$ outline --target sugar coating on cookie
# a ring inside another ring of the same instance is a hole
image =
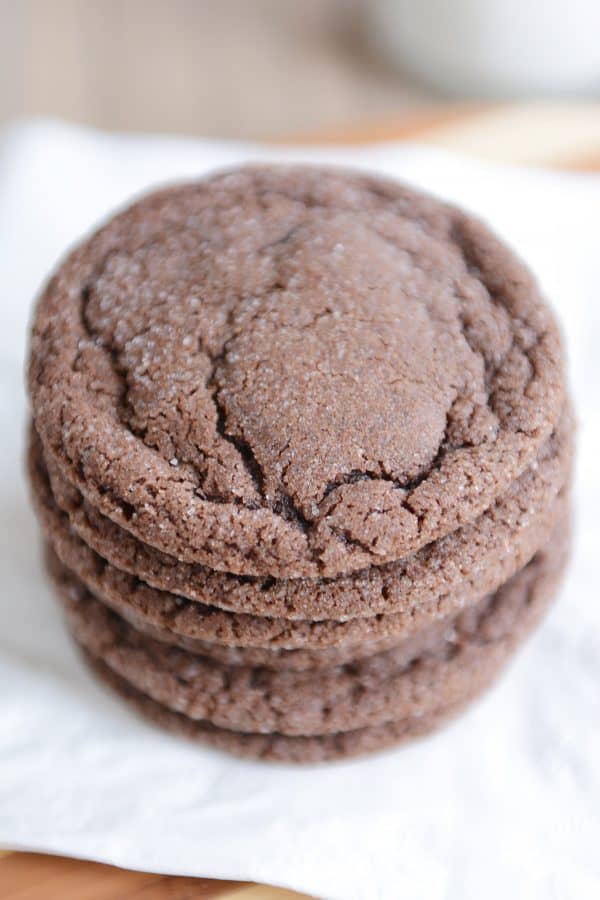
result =
[[[418,635],[413,646],[403,644],[366,659],[315,671],[278,671],[263,667],[232,666],[158,642],[141,634],[103,605],[75,580],[62,594],[62,601],[73,636],[85,649],[136,688],[159,703],[186,716],[240,732],[274,732],[293,736],[322,735],[378,725],[395,720],[417,717],[462,700],[467,690],[490,682],[519,643],[539,619],[555,591],[564,568],[568,542],[568,523],[565,519],[549,543],[534,559],[494,594],[486,596],[443,628],[434,630],[428,639]]]
[[[521,568],[548,539],[566,510],[571,456],[569,419],[547,444],[535,465],[519,478],[505,495],[472,524],[430,545],[406,560],[332,580],[289,579],[276,582],[254,581],[170,560],[161,563],[154,552],[80,502],[82,497],[63,484],[59,506],[54,496],[34,434],[31,448],[30,473],[33,500],[47,541],[62,563],[80,578],[94,594],[141,630],[156,634],[171,643],[205,652],[198,642],[210,641],[231,647],[286,651],[296,662],[308,654],[311,662],[327,648],[346,646],[355,655],[367,656],[375,642],[412,633],[477,601],[484,594],[494,590]]]
[[[480,515],[534,459],[558,420],[563,394],[563,366],[556,324],[527,269],[483,225],[449,206],[382,179],[309,167],[248,169],[150,195],[114,219],[66,260],[41,297],[35,320],[29,381],[36,425],[48,454],[99,510],[150,545],[185,560],[244,575],[285,577],[337,575],[398,559]]]

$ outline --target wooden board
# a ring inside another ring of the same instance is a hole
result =
[[[411,115],[398,121],[375,123],[348,131],[305,136],[293,142],[325,142],[346,144],[383,140],[412,140],[493,161],[567,169],[573,171],[600,171],[600,104],[530,104],[515,106],[453,106]],[[99,864],[43,855],[7,852],[0,856],[0,900],[119,900],[131,897],[141,900],[213,900],[300,900],[304,895],[271,887],[245,883],[163,876],[129,871]]]
[[[353,129],[300,136],[293,139],[297,143],[324,142],[342,144],[395,140],[413,141],[494,162],[537,166],[589,172],[600,170],[600,103],[567,103],[533,102],[515,105],[449,105],[434,111],[429,109],[410,113],[398,121],[388,120],[360,125]]]

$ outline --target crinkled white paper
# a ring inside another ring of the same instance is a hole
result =
[[[387,145],[361,150],[270,152],[269,156],[317,159],[361,165],[405,178],[484,215],[532,265],[561,316],[569,341],[572,377],[580,420],[576,552],[560,602],[501,682],[482,702],[444,732],[414,745],[364,760],[309,768],[243,762],[162,734],[136,717],[87,673],[68,639],[41,571],[38,537],[21,471],[26,410],[22,372],[32,299],[44,277],[71,242],[115,208],[149,186],[267,155],[259,147],[205,141],[109,136],[47,122],[18,125],[0,135],[0,549],[0,846],[55,852],[159,872],[258,880],[342,900],[467,900],[471,899],[582,900],[600,897],[600,284],[600,178],[497,168],[414,146]]]

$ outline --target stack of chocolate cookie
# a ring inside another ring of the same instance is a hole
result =
[[[98,675],[151,718],[171,729],[236,753],[294,761],[318,760],[371,751],[428,731],[461,709],[489,684],[542,614],[560,578],[566,555],[572,435],[558,327],[527,269],[481,223],[450,207],[390,181],[341,171],[278,167],[241,170],[152,194],[119,215],[69,256],[46,287],[35,316],[29,375],[33,417],[29,467],[36,509],[47,544],[47,561],[73,636]]]

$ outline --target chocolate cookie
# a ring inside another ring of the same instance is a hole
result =
[[[53,495],[49,487],[39,444],[32,433],[30,469],[35,502],[47,537],[64,563],[82,578],[92,590],[111,603],[126,617],[141,612],[153,627],[164,628],[188,638],[204,638],[224,643],[260,646],[321,646],[362,641],[417,628],[429,619],[446,616],[495,589],[523,566],[549,537],[559,511],[554,499],[569,477],[572,449],[572,419],[566,412],[559,429],[547,443],[533,466],[479,519],[401,561],[335,579],[250,579],[218,573],[201,566],[183,563],[150,548],[92,508],[55,470],[52,476]],[[104,559],[121,571],[117,585],[114,573],[77,542],[73,530]],[[170,597],[156,598],[139,580],[179,596],[177,605]],[[252,615],[237,617],[218,616],[214,606]],[[341,620],[367,616],[370,620],[352,625]],[[202,607],[181,603],[181,596],[201,602]],[[296,627],[276,619],[302,619]],[[253,622],[253,615],[268,616],[270,621]],[[322,626],[315,625],[315,620],[325,620]],[[101,571],[104,587],[97,579]],[[135,576],[128,580],[122,572]]]
[[[101,660],[138,690],[167,707],[195,719],[206,720],[220,728],[249,732],[295,735],[327,734],[420,716],[460,701],[466,690],[489,681],[525,635],[538,620],[553,593],[564,567],[566,548],[565,522],[548,547],[503,587],[457,617],[439,641],[411,658],[403,646],[348,665],[308,672],[281,671],[240,666],[226,666],[209,659],[143,636],[74,581],[72,591],[62,593],[63,603],[74,638],[94,657]]]
[[[29,379],[34,418],[46,453],[94,506],[141,540],[177,558],[244,575],[286,577],[334,576],[399,559],[480,516],[536,458],[557,422],[563,398],[563,364],[557,327],[528,270],[481,224],[460,211],[391,182],[363,175],[300,167],[246,169],[150,195],[122,213],[70,255],[47,286],[35,315]]]
[[[135,604],[121,601],[119,594],[109,589],[102,578],[91,576],[88,569],[84,579],[60,560],[49,544],[46,548],[46,566],[55,586],[69,603],[74,597],[85,600],[88,593],[117,613],[138,632],[155,639],[229,665],[261,667],[277,670],[289,669],[299,671],[332,667],[354,662],[394,648],[396,661],[404,652],[407,665],[418,654],[436,647],[454,623],[455,615],[429,623],[414,633],[373,637],[357,642],[321,648],[312,646],[310,642],[310,623],[305,623],[305,645],[300,649],[288,649],[280,647],[277,640],[263,647],[245,643],[253,636],[250,629],[244,630],[243,617],[208,609],[205,615],[209,622],[230,615],[229,629],[225,632],[228,643],[219,641],[220,634],[208,640],[187,636],[185,627],[178,631],[155,623],[158,618],[156,604],[152,605],[150,616],[139,602]],[[179,608],[175,599],[161,603],[162,619],[168,623],[180,616],[184,620],[192,610]],[[252,630],[260,635],[268,630],[270,623],[259,619]],[[233,644],[236,626],[240,631],[239,644]],[[102,591],[94,590],[94,585],[99,583]],[[286,639],[279,633],[279,640]],[[376,622],[373,630],[378,631]],[[564,503],[563,514],[567,511]]]
[[[68,518],[53,503],[44,470],[33,467],[32,472],[34,496],[39,518],[49,543],[64,565],[82,581],[88,589],[138,629],[158,639],[228,662],[274,665],[284,668],[307,668],[341,663],[360,656],[368,656],[397,644],[399,640],[453,615],[477,600],[491,588],[495,589],[531,558],[537,549],[548,540],[558,521],[564,519],[567,502],[567,495],[549,500],[539,516],[524,512],[526,541],[520,532],[500,538],[506,552],[503,561],[498,560],[495,568],[496,580],[490,585],[489,578],[475,581],[481,589],[477,592],[473,586],[458,582],[454,593],[429,597],[426,603],[417,591],[400,613],[357,618],[343,622],[336,620],[290,620],[231,613],[152,588],[139,579],[113,567],[81,541],[69,526]],[[225,652],[214,644],[248,649]],[[479,563],[475,573],[486,572],[486,566]],[[433,571],[438,574],[445,570],[437,563]],[[336,652],[324,652],[324,648],[337,648]]]
[[[219,728],[205,721],[195,720],[166,708],[134,688],[102,662],[82,650],[82,655],[95,673],[143,716],[168,731],[238,756],[273,761],[309,764],[356,756],[379,751],[425,735],[442,726],[459,713],[479,693],[474,689],[459,703],[423,716],[391,722],[375,727],[318,736],[294,737],[278,734],[241,733]]]

